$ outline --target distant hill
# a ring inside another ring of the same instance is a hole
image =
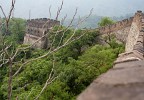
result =
[[[81,24],[79,28],[92,28],[93,29],[98,27],[98,23],[101,19],[102,17],[106,17],[105,16],[91,15],[86,21]],[[113,17],[110,18],[116,21],[119,21],[130,17],[134,15],[132,14],[126,14],[128,15],[117,17],[113,16]],[[71,20],[72,19],[68,19],[64,22],[64,26],[68,26]],[[73,21],[73,24],[75,27],[79,19],[77,18]],[[84,18],[86,17],[81,17]]]

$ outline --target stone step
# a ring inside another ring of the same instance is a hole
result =
[[[137,40],[137,42],[142,42],[143,44],[143,36],[139,36]]]
[[[142,23],[144,23],[144,19],[142,19]]]
[[[134,46],[135,47],[142,48],[143,50],[143,42],[139,41],[141,42],[138,41]]]
[[[141,26],[143,30],[144,26],[144,25]]]
[[[138,47],[134,47],[133,51],[134,50],[135,50],[141,53],[143,53],[144,52],[143,48]]]
[[[144,36],[143,32],[140,32],[139,37],[143,37]]]
[[[144,28],[144,25],[141,27]]]
[[[144,53],[143,47],[139,46],[135,45],[137,46],[134,46],[134,50],[132,52],[120,54],[116,61],[113,63],[116,64],[126,62],[127,62],[133,61],[144,60],[143,55],[143,51]]]
[[[133,53],[142,60],[144,60],[143,53],[133,50]]]

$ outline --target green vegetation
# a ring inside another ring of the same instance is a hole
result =
[[[99,23],[98,22],[99,27],[110,25],[115,23],[111,18],[107,17],[103,17]]]
[[[119,44],[114,41],[111,41],[112,46],[103,46],[97,43],[99,38],[98,39],[99,34],[97,31],[93,30],[77,30],[75,35],[79,35],[85,32],[86,33],[83,37],[78,40],[73,42],[69,45],[64,48],[60,49],[59,51],[55,52],[51,55],[41,59],[31,62],[24,66],[24,67],[18,75],[13,78],[12,88],[13,92],[12,96],[13,100],[17,98],[19,99],[17,100],[34,100],[44,86],[44,85],[48,78],[50,74],[50,73],[57,79],[50,84],[49,84],[40,97],[39,100],[75,100],[77,95],[81,93],[94,79],[112,67],[114,61],[117,57],[119,53],[123,52],[124,48],[123,44]],[[10,39],[14,39],[18,40],[16,41],[17,45],[12,46],[16,48],[19,46],[25,46],[17,43],[23,40],[24,33],[23,33],[25,21],[20,19],[15,19],[19,25],[20,26],[15,26],[14,22],[10,26],[11,34],[6,37],[8,42],[9,41],[13,41]],[[22,64],[26,60],[30,59],[35,58],[48,52],[46,51],[48,50],[30,49],[26,49],[28,50],[23,51],[19,54],[15,60],[18,61],[22,59],[21,61],[13,66],[13,72],[15,72]],[[4,100],[7,99],[7,84],[8,78],[7,69],[7,65],[6,65],[0,68],[0,100]],[[66,33],[62,42],[66,41],[67,38],[71,35],[74,30],[73,29],[69,29]],[[58,41],[61,36],[61,34],[59,34],[56,38],[56,39],[53,46],[59,46]],[[53,39],[53,35],[51,35],[49,39]],[[53,68],[54,71],[51,73],[51,72]],[[57,30],[57,27],[54,29]],[[63,28],[65,27],[60,27]]]
[[[9,38],[8,36],[6,37],[10,39],[6,39],[10,41],[14,41],[18,42],[18,43],[23,41],[24,33],[25,35],[25,30],[26,20],[19,18],[12,18],[14,19],[10,20],[9,25],[9,33],[8,31]],[[5,33],[6,30],[4,24],[2,28],[2,33]],[[2,19],[2,22],[4,22],[4,19]]]

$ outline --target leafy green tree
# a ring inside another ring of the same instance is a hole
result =
[[[99,35],[97,31],[93,30],[86,31],[84,30],[78,30],[76,31],[77,35],[78,35],[82,33],[85,33],[85,35],[78,40],[74,42],[65,48],[61,49],[58,53],[57,51],[57,55],[61,61],[62,60],[65,64],[66,63],[68,62],[68,58],[71,57],[74,59],[78,59],[78,57],[82,55],[86,49],[90,47],[91,46],[95,45],[98,41],[98,37]],[[68,38],[70,34],[65,38]]]
[[[6,36],[8,41],[12,42],[13,41],[14,42],[15,41],[19,43],[22,43],[24,38],[25,31],[26,25],[26,20],[21,18],[12,18],[11,20],[10,18],[9,25],[8,35]],[[4,34],[6,33],[6,28],[3,24],[2,29],[0,35],[1,33]],[[3,23],[4,21],[6,19],[3,19]]]
[[[111,41],[111,47],[107,47],[99,45],[97,45],[97,38],[99,35],[97,31],[91,30],[87,31],[83,30],[78,30],[68,29],[63,36],[63,32],[59,32],[59,34],[54,34],[61,30],[65,30],[65,27],[56,27],[51,31],[55,31],[50,36],[51,41],[55,40],[54,41],[53,47],[58,47],[60,39],[62,44],[69,39],[75,31],[76,33],[72,39],[75,39],[78,35],[79,37],[82,33],[86,34],[78,40],[73,42],[69,45],[59,51],[53,53],[57,56],[54,61],[53,54],[51,54],[40,59],[29,63],[22,67],[19,73],[13,78],[12,85],[12,93],[13,91],[12,99],[15,100],[16,98],[20,100],[34,100],[36,96],[40,93],[51,74],[52,74],[52,77],[59,76],[55,81],[48,85],[41,95],[39,99],[42,100],[75,100],[77,95],[83,90],[97,77],[101,74],[105,72],[112,67],[113,62],[116,58],[119,53],[123,50],[122,46],[118,45],[115,41]],[[10,20],[9,33],[11,33],[5,37],[8,43],[12,43],[12,48],[9,48],[8,52],[12,51],[18,47],[23,47],[28,46],[19,44],[23,40],[25,27],[25,20],[13,18],[15,19]],[[22,65],[27,61],[41,56],[47,53],[49,50],[32,49],[28,48],[19,52],[13,61],[12,72],[16,72],[20,67]],[[8,78],[7,70],[8,71],[7,63],[4,67],[0,68],[0,100],[4,100],[7,99]],[[63,37],[61,41],[62,35]]]
[[[55,75],[59,75],[59,78],[47,87],[46,89],[40,97],[39,99],[42,100],[48,99],[59,100],[75,100],[77,95],[83,91],[94,79],[112,67],[113,61],[117,58],[118,54],[122,52],[123,48],[122,44],[120,47],[120,45],[114,48],[102,46],[103,45],[96,45],[91,47],[90,47],[81,55],[79,55],[77,59],[73,59],[72,57],[67,56],[69,64],[66,64],[57,58],[56,57],[55,68]],[[38,93],[39,93],[43,86],[52,68],[53,64],[52,59],[51,59],[47,57],[40,60],[28,64],[26,68],[20,72],[20,74],[13,79],[13,99],[14,99],[18,96],[19,99],[22,100],[27,98],[29,100],[33,100]],[[1,84],[1,95],[5,100],[7,95],[6,88],[7,90],[7,84],[6,84],[8,77],[5,76],[5,77]],[[33,49],[34,55],[32,52],[32,56],[36,56],[46,51],[34,50]],[[16,70],[15,69],[19,68],[20,65],[16,65],[18,66],[14,66],[14,71]],[[70,52],[72,51],[68,51],[66,52]],[[64,49],[67,50],[69,49]]]
[[[13,18],[10,22],[10,27],[9,28],[10,32],[13,37],[14,40],[18,40],[16,41],[22,43],[24,38],[25,30],[26,26],[25,28],[26,24],[26,20],[19,18]]]
[[[113,49],[118,43],[116,43],[115,35],[110,32],[108,33],[104,36],[104,40],[108,45],[109,43],[109,47],[110,45]],[[103,17],[99,23],[98,22],[99,27],[104,27],[115,23],[116,22],[111,19],[112,18],[107,17]]]
[[[107,17],[103,17],[98,24],[99,27],[110,25],[115,23],[116,22],[111,19],[112,18]]]

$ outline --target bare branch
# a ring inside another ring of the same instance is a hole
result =
[[[28,100],[28,99],[31,94],[33,90],[32,88],[31,90],[27,97],[26,96],[26,100]]]
[[[12,4],[11,7],[7,20],[7,25],[10,19],[15,6],[15,0],[12,0]]]
[[[62,9],[63,5],[63,0],[60,8],[58,8],[58,9],[56,17],[56,20],[58,20],[58,18]]]
[[[50,4],[49,10],[50,20],[51,18],[51,6]]]
[[[5,25],[6,23],[6,32],[3,37],[2,39],[3,45],[3,53],[4,51],[7,56],[9,60],[7,60],[7,61],[2,63],[0,66],[4,66],[2,65],[9,63],[9,70],[8,75],[9,73],[8,86],[8,100],[11,100],[12,94],[12,69],[13,63],[11,62],[13,62],[10,55],[9,54],[7,50],[9,47],[8,45],[5,49],[5,42],[4,42],[6,34],[8,31],[10,18],[11,18],[13,10],[14,10],[15,4],[15,0],[11,0],[11,6],[8,17],[6,15],[1,5],[0,8],[5,18],[5,23],[6,21]],[[4,61],[4,58],[3,59]]]
[[[51,51],[50,51],[47,53],[43,55],[36,58],[31,59],[22,64],[18,70],[17,70],[13,76],[14,77],[19,73],[22,68],[23,67],[27,64],[31,62],[45,57],[48,56],[48,55],[53,53],[66,46],[75,41],[79,39],[83,36],[85,35],[85,33],[76,38],[66,43],[65,43],[62,45],[58,47]]]
[[[1,5],[0,4],[0,8],[5,18],[6,19],[7,19],[6,15]]]
[[[1,67],[6,64],[9,66],[9,70],[8,75],[9,73],[8,88],[8,100],[11,100],[12,96],[12,81],[13,77],[14,77],[20,72],[23,67],[27,67],[25,65],[32,62],[33,61],[49,56],[49,55],[54,53],[62,48],[63,48],[73,42],[79,39],[86,34],[84,33],[77,37],[75,37],[76,32],[80,24],[83,22],[91,15],[92,11],[91,10],[90,15],[83,19],[79,19],[79,20],[71,36],[63,43],[62,42],[63,38],[64,39],[65,34],[72,26],[72,24],[76,16],[78,9],[76,8],[74,15],[68,26],[66,28],[62,28],[61,30],[61,25],[59,26],[58,27],[57,31],[55,32],[54,28],[49,28],[49,32],[48,32],[45,34],[44,34],[37,40],[29,46],[27,47],[16,47],[18,48],[12,50],[9,52],[8,52],[11,45],[6,45],[8,44],[4,43],[6,34],[4,34],[3,39],[3,47],[1,51],[0,52],[1,53],[0,58],[0,62],[2,62],[2,64],[0,64],[0,68]],[[49,50],[44,54],[43,55],[36,58],[29,59],[25,60],[25,58],[20,59],[18,61],[14,62],[17,55],[19,55],[20,52],[32,47],[34,44],[38,42],[49,34],[50,34],[50,32],[54,33],[54,37]],[[49,76],[40,93],[36,96],[35,100],[37,100],[41,95],[49,84],[50,84],[54,81],[60,76],[56,76],[54,71],[55,63],[55,58],[53,55],[53,66],[50,73],[49,72]],[[5,23],[1,23],[6,25],[6,32],[8,32],[9,28],[9,23],[12,18],[12,14],[14,11],[15,4],[15,0],[11,0],[11,7],[8,15],[7,17],[2,7],[0,5],[0,8],[5,18]],[[60,38],[60,42],[59,40],[58,46],[53,48],[53,47],[56,37],[59,33],[62,33],[62,36]],[[12,68],[14,67],[13,65],[18,63],[20,62],[22,63],[20,67],[17,70],[13,76]],[[56,19],[57,21],[58,19],[60,14],[63,7],[63,0],[62,3],[60,7],[57,12]],[[42,26],[43,32],[44,33],[45,31],[45,25],[50,21],[48,21]],[[51,7],[50,5],[49,9],[50,19],[51,17]],[[62,19],[62,23],[64,22],[67,16],[67,15]],[[24,59],[25,62],[22,62],[23,60]],[[0,26],[1,28],[2,26],[2,25]],[[30,93],[28,96],[29,97]]]
[[[63,25],[65,20],[66,20],[67,16],[67,13],[61,21],[61,25]]]
[[[58,76],[54,77],[53,71],[54,72],[54,67],[55,67],[55,57],[53,53],[53,66],[51,72],[50,71],[49,78],[46,80],[46,82],[40,93],[38,95],[34,100],[38,100],[38,99],[47,87],[49,85],[55,80],[58,78]],[[53,75],[52,74],[53,74]]]
[[[75,29],[72,35],[71,36],[63,45],[59,46],[51,51],[51,49],[45,54],[36,58],[31,59],[22,64],[18,70],[17,70],[13,76],[14,77],[19,73],[23,66],[27,65],[25,64],[32,62],[30,61],[34,61],[45,57],[52,53],[57,51],[62,48],[66,46],[72,42],[81,38],[84,34],[83,34],[77,38],[72,40],[71,40],[74,36],[76,32],[76,30],[77,30],[79,25],[84,21],[86,20],[86,18],[87,18],[91,15],[92,11],[91,9],[90,14],[84,19],[79,21],[76,28]],[[77,13],[77,8],[76,11],[74,15],[72,20],[75,20],[74,19]],[[70,25],[71,24],[72,24],[73,21],[71,21]],[[68,26],[67,29],[68,31]]]

